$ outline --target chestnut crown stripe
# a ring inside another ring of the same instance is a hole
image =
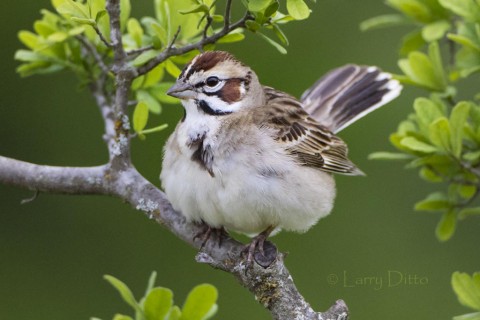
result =
[[[208,51],[200,55],[189,64],[184,69],[180,75],[179,78],[189,79],[190,76],[195,73],[201,71],[207,71],[213,68],[219,63],[223,61],[229,61],[227,60],[238,61],[230,53],[222,51]]]

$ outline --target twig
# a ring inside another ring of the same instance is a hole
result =
[[[34,201],[35,200],[36,200],[39,194],[39,191],[35,189],[34,192],[33,196],[29,198],[23,199],[22,199],[20,203],[23,205]]]
[[[105,37],[98,27],[99,26],[94,25],[92,26],[102,42],[104,43],[106,47],[110,48],[113,47],[112,43],[109,42]]]
[[[138,67],[137,72],[137,76],[143,75],[147,73],[161,63],[173,56],[181,55],[189,52],[196,49],[201,48],[208,44],[212,44],[216,42],[221,38],[236,29],[245,27],[245,21],[253,19],[248,12],[241,19],[218,32],[212,35],[202,39],[195,43],[191,44],[178,48],[170,48],[169,50],[165,49],[158,55],[143,66]]]
[[[210,15],[207,15],[206,18],[206,24],[203,31],[203,39],[207,38],[208,27],[209,28],[211,26],[213,19]]]
[[[225,9],[224,20],[224,28],[226,31],[230,27],[231,11],[232,0],[227,0]]]
[[[75,37],[91,55],[104,73],[109,73],[110,71],[109,67],[106,65],[102,57],[94,46],[87,40],[86,40],[84,36],[80,35],[79,35]]]
[[[176,41],[181,31],[181,26],[178,26],[177,30],[172,39],[167,47],[167,49],[165,50],[169,51],[173,48]]]
[[[153,45],[151,45],[141,48],[128,51],[125,53],[129,56],[135,56],[140,54],[146,51],[151,50],[154,48]]]

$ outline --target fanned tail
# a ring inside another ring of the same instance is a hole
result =
[[[384,72],[377,67],[369,66],[360,66],[351,64],[333,70],[321,78],[309,89],[302,95],[301,100],[304,105],[304,109],[317,121],[334,133],[337,133],[360,118],[386,104],[394,99],[400,94],[402,87],[397,80],[392,79],[391,74]]]

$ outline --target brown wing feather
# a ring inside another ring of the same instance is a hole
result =
[[[299,162],[306,166],[314,167],[324,171],[352,175],[359,175],[363,174],[348,158],[348,149],[345,143],[339,138],[312,118],[304,111],[300,102],[292,96],[265,86],[265,91],[267,95],[267,104],[261,108],[257,108],[260,112],[254,116],[258,124],[264,126],[271,128],[276,129],[276,140],[284,145],[285,149],[297,158]]]

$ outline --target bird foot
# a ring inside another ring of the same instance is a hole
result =
[[[251,242],[245,246],[244,250],[244,254],[246,254],[246,262],[248,267],[252,266],[254,261],[261,266],[265,268],[269,267],[275,260],[277,256],[277,248],[270,242],[266,240],[269,235],[274,228],[270,227],[264,231],[253,238]]]
[[[201,240],[201,243],[200,250],[202,250],[206,244],[209,239],[214,235],[216,242],[217,240],[218,247],[220,247],[222,243],[223,240],[229,237],[228,233],[224,227],[216,228],[210,226],[203,222],[199,225],[203,227],[203,230],[196,234],[193,238],[194,242],[197,239]]]

